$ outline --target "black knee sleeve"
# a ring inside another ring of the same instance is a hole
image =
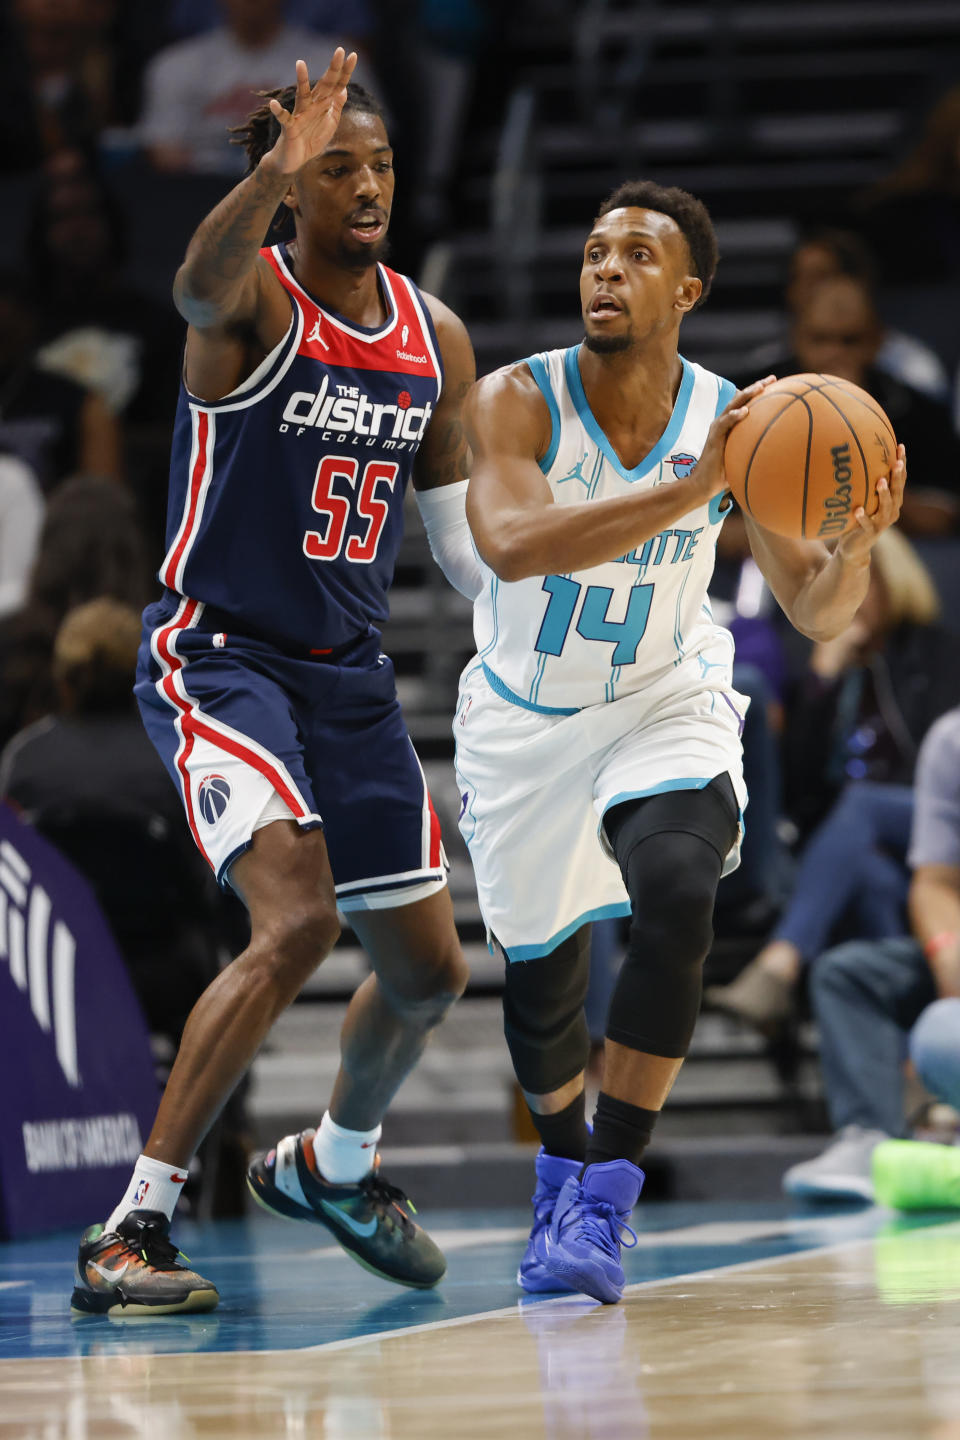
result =
[[[589,926],[583,927],[544,958],[507,963],[503,997],[504,1031],[517,1079],[525,1092],[539,1096],[561,1088],[583,1070],[589,1056],[589,1036],[583,1008],[589,974]]]
[[[631,901],[632,914],[627,952],[611,1002],[606,1037],[626,1047],[667,1058],[682,1058],[686,1053],[700,1006],[703,962],[712,944],[713,907],[724,858],[737,837],[738,808],[729,778],[724,774],[702,790],[675,791],[620,805],[605,818],[607,833],[621,868]]]

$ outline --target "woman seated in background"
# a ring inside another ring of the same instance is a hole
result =
[[[706,989],[705,1002],[771,1035],[781,1028],[794,1011],[796,987],[806,965],[822,951],[843,921],[849,938],[878,939],[905,933],[908,878],[905,861],[913,806],[912,781],[918,746],[933,721],[960,701],[960,637],[939,626],[940,605],[933,581],[913,546],[897,530],[886,531],[874,549],[870,588],[852,624],[839,638],[813,645],[805,672],[788,703],[783,749],[784,806],[799,835],[800,857],[789,902],[765,947],[730,984]]]

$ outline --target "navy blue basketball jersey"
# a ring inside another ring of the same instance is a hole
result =
[[[388,614],[387,595],[402,534],[403,497],[418,448],[442,389],[442,369],[436,333],[422,297],[410,279],[379,265],[379,283],[389,313],[383,324],[373,329],[357,326],[319,304],[295,280],[284,244],[261,251],[291,298],[292,314],[288,334],[239,387],[218,402],[203,402],[181,386],[172,447],[166,554],[159,577],[167,588],[216,612],[216,628],[250,634],[309,651],[334,649],[383,622]]]

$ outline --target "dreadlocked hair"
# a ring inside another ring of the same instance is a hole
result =
[[[245,147],[248,160],[247,174],[253,173],[262,157],[276,144],[282,127],[270,108],[269,101],[276,98],[287,112],[293,112],[296,94],[296,85],[286,87],[258,92],[264,102],[259,108],[252,112],[244,124],[230,129],[231,143]],[[343,112],[356,111],[385,119],[383,108],[376,99],[363,85],[351,81],[347,86],[347,97]]]

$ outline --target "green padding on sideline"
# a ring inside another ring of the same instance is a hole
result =
[[[915,1210],[960,1208],[960,1146],[908,1140],[886,1140],[877,1145],[872,1154],[872,1175],[876,1202],[885,1207],[902,1210]]]

